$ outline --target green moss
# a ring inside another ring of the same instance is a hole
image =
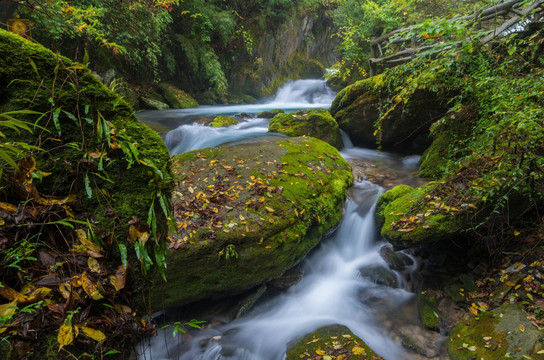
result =
[[[215,117],[211,124],[212,127],[226,127],[237,124],[238,122],[237,120],[229,116],[225,115],[220,115],[216,117]]]
[[[428,329],[438,331],[440,328],[438,304],[435,298],[432,298],[425,293],[419,293],[417,296],[417,305],[420,319],[424,327]]]
[[[461,217],[457,212],[449,211],[442,205],[438,202],[433,202],[429,200],[429,194],[434,189],[434,185],[427,185],[407,192],[400,196],[396,197],[389,202],[383,201],[380,207],[380,214],[383,214],[383,225],[381,229],[381,235],[392,243],[396,249],[402,249],[454,236],[463,228],[464,223]],[[409,189],[404,188],[397,190],[401,193]]]
[[[331,230],[340,220],[347,187],[353,182],[349,166],[335,148],[322,141],[311,138],[294,138],[286,141],[271,140],[256,144],[246,144],[202,150],[173,157],[173,172],[180,181],[173,203],[175,208],[182,208],[205,197],[208,201],[203,209],[210,208],[212,217],[216,219],[212,227],[208,221],[201,205],[190,211],[184,210],[179,214],[190,214],[176,218],[182,228],[186,224],[191,231],[182,230],[171,234],[174,246],[181,247],[168,253],[167,283],[157,281],[153,302],[157,308],[173,306],[211,296],[241,292],[258,283],[280,277],[282,273],[300,261],[307,252],[319,242],[324,233]],[[226,258],[225,251],[227,245],[233,247],[237,254],[237,258]],[[228,199],[214,201],[214,189],[220,189]]]
[[[419,170],[419,176],[424,178],[433,179],[439,179],[443,174],[443,169],[447,163],[448,158],[449,160],[448,152],[452,139],[447,133],[442,133],[435,138],[430,147],[426,149],[421,158],[421,164]]]
[[[383,193],[378,200],[376,206],[376,221],[379,229],[383,226],[385,222],[385,216],[384,212],[387,205],[394,200],[414,190],[413,188],[407,185],[399,185]]]
[[[333,117],[324,109],[315,109],[311,110],[300,110],[289,114],[281,113],[274,116],[270,122],[268,131],[281,133],[291,137],[303,136],[309,136],[317,138],[330,144],[340,150],[343,146],[343,142],[339,127]]]
[[[474,318],[469,321],[460,323],[452,329],[451,334],[446,343],[447,352],[452,360],[483,359],[489,360],[510,359],[520,360],[525,359],[539,359],[543,357],[537,353],[544,348],[540,341],[542,333],[529,322],[521,309],[517,306],[506,304],[494,310],[480,314],[478,318]]]
[[[188,94],[172,85],[167,83],[161,83],[160,87],[166,100],[167,100],[174,109],[182,109],[196,107],[199,105],[197,101]]]
[[[383,358],[375,353],[365,342],[350,331],[348,327],[337,325],[333,325],[320,328],[309,334],[299,339],[287,349],[286,360],[314,359],[335,358],[339,355],[347,355],[346,359],[359,360],[379,360]]]

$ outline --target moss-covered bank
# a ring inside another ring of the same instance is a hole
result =
[[[136,118],[127,103],[97,80],[88,69],[19,36],[0,30],[0,112],[8,124],[11,120],[6,114],[28,123],[32,131],[13,131],[8,128],[1,128],[9,140],[37,147],[13,154],[15,162],[26,158],[18,174],[2,159],[2,170],[0,200],[2,204],[2,243],[0,249],[2,289],[11,287],[17,296],[2,292],[2,306],[13,309],[1,330],[11,329],[6,339],[39,358],[61,358],[67,356],[65,349],[77,356],[84,351],[98,355],[111,349],[125,351],[142,331],[144,322],[135,319],[135,314],[144,315],[148,309],[148,279],[143,276],[129,231],[130,226],[139,224],[145,229],[150,207],[161,214],[157,193],[168,194],[168,173],[169,153],[159,136]],[[96,340],[81,335],[60,352],[56,333],[64,323],[78,329],[87,326],[106,335],[103,348],[96,347]],[[18,267],[10,267],[9,254],[14,249],[19,249]],[[11,205],[21,209],[21,218],[17,220],[9,210]],[[164,228],[164,221],[157,215],[157,228]],[[114,276],[117,268],[120,278],[113,281],[108,276]],[[129,309],[124,320],[120,320],[123,309]],[[39,291],[40,296],[29,296],[33,290]],[[48,282],[36,282],[37,278],[48,278]],[[121,266],[126,258],[128,266]]]
[[[282,141],[272,140],[263,142],[206,149],[173,157],[173,172],[179,182],[174,193],[173,203],[178,229],[170,233],[171,249],[168,255],[167,284],[159,280],[153,292],[153,304],[156,309],[173,306],[205,298],[241,292],[256,284],[280,277],[283,272],[299,262],[306,253],[319,242],[324,233],[332,229],[340,219],[347,188],[353,180],[349,166],[332,146],[313,138],[294,138]]]

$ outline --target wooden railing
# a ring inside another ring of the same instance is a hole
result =
[[[408,38],[404,35],[417,30],[416,26],[398,29],[373,39],[371,43],[371,58],[369,59],[370,75],[375,75],[385,68],[393,67],[410,61],[421,53],[435,48],[435,53],[450,49],[463,41],[448,40],[450,45],[436,48],[436,40],[444,41],[443,37],[439,36],[435,38],[432,33],[427,39],[420,35],[414,35]],[[475,28],[484,32],[479,41],[483,45],[489,42],[523,21],[539,21],[544,15],[544,0],[534,1],[524,4],[524,0],[508,0],[468,16],[451,18],[447,22],[464,22],[473,21]],[[385,49],[397,46],[399,51],[387,55]]]

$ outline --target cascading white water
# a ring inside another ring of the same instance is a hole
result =
[[[383,189],[364,180],[355,184],[350,191],[351,196],[346,202],[344,217],[337,230],[304,260],[304,278],[286,292],[259,305],[247,315],[229,323],[199,331],[192,331],[190,336],[172,338],[172,328],[159,331],[158,336],[143,344],[139,360],[279,360],[284,359],[287,343],[322,326],[338,324],[347,326],[373,349],[387,360],[410,359],[401,346],[391,339],[376,318],[379,313],[390,312],[408,302],[414,295],[402,289],[378,285],[361,275],[361,269],[378,266],[388,267],[378,251],[385,243],[380,242],[375,231],[374,214],[375,203]],[[228,128],[214,128],[196,124],[183,125],[166,134],[165,141],[172,153],[181,153],[191,150],[266,135],[268,128],[268,120],[253,117]],[[236,106],[234,112],[255,112],[278,108],[282,101],[288,101],[297,108],[310,108],[308,101],[329,101],[318,106],[329,108],[334,96],[330,90],[320,91],[320,95],[304,97],[305,92],[312,87],[321,88],[323,81],[305,81],[289,83],[278,92],[275,100],[257,109],[256,105]],[[341,153],[345,157],[379,159],[391,163],[400,163],[394,156],[386,153],[355,148],[347,141],[348,147]],[[206,114],[234,114],[225,107],[216,108],[211,113],[208,108]],[[414,161],[405,157],[406,167]],[[295,97],[302,96],[305,101],[298,101]]]
[[[170,150],[170,154],[181,154],[192,150],[215,146],[234,141],[263,136],[268,133],[268,120],[256,118],[258,119],[250,119],[229,127],[214,127],[197,124],[183,125],[167,133],[164,139],[166,145]]]
[[[219,115],[256,114],[266,110],[281,109],[287,112],[299,109],[322,108],[328,108],[334,99],[335,94],[326,84],[325,80],[297,80],[288,82],[281,87],[274,98],[260,104],[219,106],[202,106],[198,108],[156,111],[146,111],[136,114],[143,122],[159,122],[163,121],[163,125],[170,126],[177,125],[163,137],[172,154],[178,154],[197,149],[216,146],[227,142],[268,135],[268,120],[257,118],[244,117],[239,124],[226,128],[215,128],[194,123],[186,123],[188,118],[194,120],[201,116],[213,117]]]
[[[394,307],[408,301],[413,295],[402,289],[395,289],[377,285],[361,277],[358,269],[376,265],[387,266],[377,251],[385,244],[376,241],[374,217],[374,205],[382,189],[368,182],[360,182],[355,184],[352,190],[357,195],[346,201],[345,215],[337,231],[304,261],[304,278],[282,295],[260,306],[244,317],[221,327],[206,330],[193,334],[189,341],[172,339],[172,329],[163,330],[139,359],[202,360],[280,360],[284,358],[287,343],[322,326],[340,324],[348,327],[384,358],[391,360],[409,359],[400,346],[384,335],[373,317],[374,312],[373,301],[365,302],[379,296],[387,298],[390,306]]]

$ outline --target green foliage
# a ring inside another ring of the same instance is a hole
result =
[[[440,159],[440,169],[433,174],[437,181],[431,184],[427,192],[411,205],[403,218],[396,220],[404,224],[402,237],[407,239],[425,224],[429,225],[425,215],[429,208],[439,208],[442,214],[454,219],[465,221],[463,231],[469,231],[477,237],[488,236],[502,240],[499,246],[506,246],[520,234],[521,230],[537,229],[542,220],[537,215],[544,204],[544,141],[542,137],[544,112],[541,99],[544,92],[544,82],[542,78],[542,66],[537,59],[541,50],[539,33],[525,38],[514,35],[497,41],[493,47],[481,47],[476,41],[445,51],[436,60],[420,59],[387,71],[383,75],[391,105],[383,110],[385,114],[419,89],[427,89],[450,101],[451,110],[449,114],[432,125],[431,130],[436,140],[426,157]]]
[[[352,82],[366,76],[367,62],[370,56],[370,42],[373,37],[378,37],[393,30],[404,28],[414,24],[421,24],[416,28],[408,30],[400,35],[409,38],[413,33],[434,34],[446,30],[451,34],[454,29],[444,29],[452,24],[442,20],[458,14],[471,14],[479,8],[489,5],[493,2],[489,0],[479,1],[469,0],[452,2],[433,0],[398,0],[394,1],[374,0],[338,0],[333,16],[335,23],[339,29],[338,35],[342,40],[343,58],[335,67],[338,71],[334,76],[348,82]]]
[[[166,42],[166,28],[172,21],[171,13],[172,7],[181,2],[177,0],[137,0],[128,2],[111,0],[78,0],[69,2],[64,0],[46,1],[26,0],[20,2],[23,6],[22,13],[37,25],[34,34],[45,42],[52,42],[51,46],[62,47],[65,40],[74,40],[83,42],[85,46],[95,48],[104,47],[110,50],[121,62],[134,68],[134,73],[142,72],[152,74],[152,79],[157,79],[159,75],[159,60]]]
[[[17,160],[23,158],[26,153],[39,149],[38,147],[30,145],[24,142],[17,142],[9,141],[8,138],[4,132],[0,131],[0,180],[7,167],[18,170]],[[14,116],[21,115],[42,115],[41,113],[28,110],[19,110],[0,113],[0,129],[3,128],[9,129],[18,133],[22,131],[32,132],[33,124],[25,121],[16,119]]]

